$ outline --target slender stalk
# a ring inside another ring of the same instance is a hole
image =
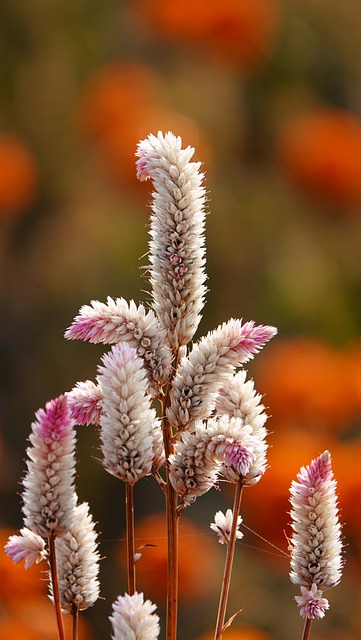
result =
[[[178,602],[178,555],[179,533],[179,516],[177,512],[178,497],[169,480],[168,468],[166,464],[166,507],[167,529],[167,560],[168,564],[167,571],[167,606],[166,629],[166,636],[167,640],[176,640],[177,636]],[[170,455],[173,451],[173,435],[171,426],[166,417],[166,410],[169,400],[170,382],[167,391],[162,402],[162,427],[165,457],[167,461]],[[173,371],[175,375],[177,369],[179,357],[179,350],[176,351]]]
[[[233,518],[229,541],[227,547],[227,552],[224,571],[221,591],[217,619],[214,640],[221,640],[222,636],[229,593],[235,547],[238,518],[240,509],[242,494],[242,479],[237,483],[236,487],[233,506]]]
[[[60,599],[58,578],[56,558],[55,541],[55,534],[51,533],[49,540],[49,560],[51,577],[53,594],[56,617],[58,630],[58,634],[59,640],[65,640],[65,636],[63,620]]]
[[[303,631],[302,640],[308,640],[310,636],[310,630],[312,621],[313,620],[307,617],[306,617]]]
[[[79,619],[79,609],[74,604],[72,607],[72,640],[78,640]]]
[[[127,559],[128,589],[128,595],[134,595],[136,588],[135,556],[135,540],[134,517],[134,487],[130,483],[126,483],[126,495],[125,499],[126,505],[126,537]]]

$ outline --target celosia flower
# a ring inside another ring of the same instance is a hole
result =
[[[171,370],[171,352],[167,345],[165,330],[161,327],[153,311],[146,311],[143,305],[136,306],[134,301],[127,302],[121,298],[114,300],[108,296],[107,304],[96,301],[91,302],[92,306],[84,305],[65,334],[65,338],[87,340],[93,343],[116,344],[124,340],[137,350],[138,355],[142,357],[153,381],[161,385],[165,383],[169,377]]]
[[[225,514],[221,511],[216,512],[214,522],[210,523],[210,528],[218,534],[218,540],[220,544],[228,544],[230,537],[232,527],[233,519],[233,513],[231,509],[228,509]],[[243,533],[239,531],[238,527],[242,524],[242,516],[237,516],[237,522],[236,539],[240,539],[243,537]]]
[[[274,327],[260,325],[256,327],[253,321],[242,324],[241,320],[231,319],[199,340],[193,347],[189,355],[181,360],[178,371],[173,381],[170,396],[170,406],[167,412],[168,419],[174,427],[190,429],[195,420],[203,420],[209,417],[214,407],[219,389],[232,374],[235,368],[240,366],[254,356],[277,332]]]
[[[123,596],[119,596],[113,604],[113,612],[109,619],[112,624],[112,640],[156,640],[160,634],[159,618],[154,612],[157,607],[148,600],[144,601],[143,593],[135,593],[131,596],[127,594]]]
[[[222,471],[227,480],[233,482],[238,482],[247,474],[254,459],[253,451],[257,440],[251,433],[251,428],[243,425],[242,420],[224,415],[219,418],[213,418],[204,423],[197,421],[194,433],[183,432],[180,439],[175,444],[175,452],[169,457],[169,477],[174,489],[182,498],[185,505],[192,503],[198,496],[202,495],[215,485],[219,476]]]
[[[154,187],[150,232],[150,281],[152,289],[153,307],[162,325],[168,331],[168,342],[174,350],[190,341],[199,325],[206,292],[205,281],[205,240],[204,236],[205,218],[205,190],[202,185],[203,175],[200,171],[200,163],[189,162],[194,153],[192,146],[182,150],[182,139],[169,132],[165,134],[159,132],[157,136],[150,135],[137,146],[137,175],[140,180],[152,179]]]
[[[100,387],[91,381],[88,380],[83,382],[78,382],[71,392],[66,394],[72,417],[77,425],[89,425],[91,424],[98,425],[100,421],[100,417],[102,409],[102,392]]]
[[[253,380],[246,381],[246,372],[242,370],[226,381],[220,390],[216,402],[215,409],[217,415],[228,415],[232,417],[237,417],[242,419],[244,426],[249,425],[252,429],[252,434],[256,436],[257,440],[253,453],[254,455],[254,460],[247,474],[243,479],[244,486],[250,486],[258,482],[265,472],[267,465],[266,455],[268,446],[266,441],[267,431],[264,425],[267,420],[267,416],[264,411],[265,407],[260,402],[262,397],[255,392]]]
[[[16,564],[25,559],[25,569],[27,569],[34,564],[46,559],[47,555],[44,539],[40,536],[26,528],[22,528],[20,531],[20,535],[14,535],[10,536],[7,543],[4,548],[6,553],[13,561]]]
[[[89,512],[89,505],[84,502],[76,507],[74,511],[74,522],[70,530],[64,536],[56,539],[56,548],[60,598],[62,609],[65,613],[71,613],[73,607],[83,610],[93,605],[99,596],[99,582],[98,578],[99,568],[99,554],[97,550],[97,536],[92,518]]]
[[[150,473],[153,465],[159,465],[162,451],[162,435],[159,421],[156,416],[155,409],[151,408],[151,398],[147,391],[148,386],[146,373],[142,359],[137,356],[136,350],[126,343],[120,343],[112,348],[110,352],[102,357],[103,366],[99,367],[98,381],[103,395],[103,408],[100,420],[101,430],[100,434],[104,466],[108,472],[125,481],[133,484],[142,477]]]
[[[28,470],[23,481],[24,490],[23,495],[23,503],[24,523],[29,529],[40,536],[47,537],[54,533],[58,535],[62,535],[69,530],[73,519],[73,512],[76,502],[74,485],[75,463],[75,437],[74,422],[65,396],[60,396],[46,404],[45,409],[40,409],[36,414],[36,420],[32,425],[32,432],[29,439],[32,446],[27,449],[28,458],[27,463]]]
[[[300,610],[300,614],[302,617],[306,617],[310,619],[319,619],[323,618],[327,609],[329,609],[329,604],[327,599],[322,597],[322,591],[318,589],[316,584],[314,582],[309,590],[305,586],[301,586],[301,590],[302,596],[294,596]]]
[[[323,618],[324,610],[328,608],[328,601],[322,597],[322,592],[338,584],[341,579],[343,562],[342,555],[342,543],[340,538],[341,528],[338,518],[338,512],[336,490],[336,482],[333,477],[330,452],[326,451],[306,467],[302,467],[297,477],[297,482],[293,480],[290,491],[291,495],[290,501],[292,506],[291,514],[293,534],[290,542],[291,558],[291,568],[290,577],[293,583],[301,587],[302,597],[297,596],[297,602],[302,616]]]

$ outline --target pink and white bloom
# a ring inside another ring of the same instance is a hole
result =
[[[93,343],[116,344],[120,342],[126,342],[137,350],[137,355],[143,358],[152,382],[152,388],[155,394],[159,384],[163,385],[170,377],[172,355],[167,343],[167,337],[165,329],[160,325],[157,318],[152,310],[147,311],[143,305],[137,306],[133,300],[128,302],[122,298],[113,299],[109,296],[106,303],[92,300],[91,305],[84,305],[66,332],[65,337],[69,339],[87,340]]]
[[[43,537],[48,537],[52,534],[64,535],[71,527],[76,499],[74,483],[75,467],[75,434],[74,423],[65,395],[56,398],[47,403],[44,409],[39,409],[35,416],[36,420],[32,425],[32,432],[29,438],[31,445],[27,450],[28,459],[27,464],[28,469],[23,481],[24,490],[22,495],[23,503],[24,523],[27,528]]]
[[[233,513],[231,509],[228,509],[225,514],[221,511],[216,512],[214,519],[214,522],[210,523],[210,528],[218,534],[218,540],[220,544],[228,544],[229,542],[233,521]],[[242,517],[239,515],[237,519],[236,539],[240,539],[243,538],[243,533],[239,531],[239,527],[242,522]]]
[[[89,424],[99,425],[102,408],[102,402],[103,400],[101,388],[93,382],[89,380],[82,382],[78,382],[71,391],[66,393],[68,404],[70,408],[72,417],[77,425],[91,425]]]
[[[202,184],[204,175],[200,172],[200,162],[190,162],[195,150],[191,147],[182,148],[182,139],[169,132],[165,134],[159,132],[157,136],[151,134],[137,145],[137,176],[141,181],[151,179],[154,187],[150,231],[149,255],[150,265],[150,283],[152,288],[153,308],[162,325],[168,333],[168,342],[174,351],[191,340],[199,324],[206,294],[205,253],[205,189]]]
[[[112,626],[112,640],[157,640],[160,632],[159,621],[159,617],[154,613],[156,606],[149,600],[144,600],[143,593],[135,593],[131,596],[127,594],[123,596],[119,596],[113,604],[113,611],[110,619]]]
[[[162,453],[162,435],[160,423],[155,410],[151,405],[151,398],[148,392],[148,385],[147,376],[142,359],[137,356],[136,350],[126,343],[120,343],[112,347],[111,351],[102,358],[102,364],[99,368],[98,381],[102,392],[103,402],[100,424],[101,449],[103,454],[103,463],[106,470],[113,475],[129,483],[134,484],[142,477],[151,473],[152,467],[160,464]]]
[[[24,560],[25,562],[25,569],[27,569],[35,563],[37,564],[47,558],[47,553],[44,539],[24,526],[20,531],[20,535],[14,535],[10,536],[7,543],[4,548],[6,553],[13,561],[16,564]]]
[[[301,587],[302,596],[297,598],[301,615],[311,617],[323,617],[325,611],[328,607],[327,599],[322,598],[323,591],[337,585],[341,579],[343,565],[341,531],[338,514],[336,487],[331,465],[331,454],[326,450],[307,467],[302,467],[297,477],[297,481],[293,481],[290,490],[291,495],[290,500],[292,508],[291,513],[293,534],[290,541],[291,561],[291,568],[290,577],[292,582]]]
[[[322,619],[325,615],[325,611],[330,607],[327,599],[323,597],[323,592],[317,588],[317,586],[314,582],[309,590],[305,586],[301,586],[301,596],[295,596],[295,599],[300,610],[300,615],[305,618],[306,617],[310,619]]]
[[[258,482],[264,474],[267,468],[267,453],[268,445],[266,440],[267,434],[267,430],[265,426],[267,419],[264,406],[261,402],[261,396],[257,394],[254,388],[254,384],[252,380],[246,380],[246,371],[242,370],[226,380],[219,392],[216,402],[215,409],[217,415],[226,415],[242,419],[244,425],[251,427],[252,433],[256,438],[256,444],[254,450],[254,459],[247,474],[243,479],[244,486],[251,486]]]
[[[170,406],[167,412],[168,419],[173,426],[182,429],[192,429],[195,420],[203,420],[209,417],[214,408],[219,390],[232,375],[235,369],[251,359],[278,331],[272,326],[256,326],[253,321],[242,324],[241,320],[231,319],[203,337],[195,344],[187,357],[182,358],[178,371],[173,381],[170,396]]]

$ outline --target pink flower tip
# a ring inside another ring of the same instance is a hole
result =
[[[328,600],[322,596],[322,591],[318,590],[316,584],[312,584],[311,589],[301,586],[301,596],[294,596],[300,610],[300,614],[302,617],[306,617],[310,619],[321,619],[325,616],[325,612],[329,607]]]
[[[42,408],[37,411],[35,415],[36,421],[33,425],[33,429],[36,434],[43,439],[49,441],[60,441],[64,438],[68,437],[70,431],[74,424],[71,414],[66,395],[62,395],[47,402],[44,409]]]
[[[16,564],[24,560],[25,562],[25,569],[27,569],[35,563],[38,563],[46,558],[47,554],[43,538],[24,527],[20,532],[21,535],[14,535],[10,536],[7,543],[4,548],[6,553],[13,561]]]

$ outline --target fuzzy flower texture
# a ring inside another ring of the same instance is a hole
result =
[[[336,482],[333,477],[330,452],[325,451],[307,467],[302,467],[297,477],[297,481],[293,481],[290,491],[291,495],[290,501],[292,506],[291,512],[293,535],[290,542],[291,554],[291,568],[290,577],[293,583],[300,586],[302,595],[295,598],[300,609],[300,615],[311,619],[324,617],[325,611],[329,606],[327,599],[323,597],[323,591],[335,586],[340,582],[343,564],[341,535],[341,526],[339,522],[336,491]]]

